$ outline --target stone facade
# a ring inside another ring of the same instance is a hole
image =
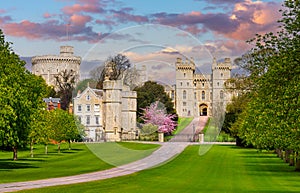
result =
[[[232,66],[229,58],[225,58],[224,62],[218,63],[214,57],[212,64],[212,74],[199,74],[195,73],[195,64],[193,60],[187,59],[184,62],[181,58],[177,58],[176,65],[176,83],[175,94],[175,105],[177,113],[180,117],[197,116],[212,116],[221,110],[225,110],[227,104],[231,99],[231,95],[225,91],[224,83],[231,77],[231,70]]]
[[[61,71],[65,70],[70,71],[75,71],[76,81],[77,83],[79,80],[79,73],[81,61],[81,57],[77,56],[74,56],[74,48],[71,46],[61,46],[60,49],[60,53],[57,57],[57,55],[51,55],[37,56],[33,57],[31,61],[32,63],[32,73],[43,77],[48,85],[56,86],[55,76],[57,76]]]
[[[131,90],[127,87],[123,85],[121,80],[104,80],[103,90],[91,89],[90,87],[86,88],[83,92],[78,94],[74,99],[74,114],[80,117],[81,122],[85,127],[87,141],[111,141],[132,140],[136,139],[136,135],[137,131],[136,126],[136,112],[137,104],[136,100],[137,96],[136,92]]]
[[[104,139],[103,124],[103,91],[101,90],[93,89],[88,86],[82,93],[79,92],[75,98],[73,100],[73,110],[74,114],[78,116],[81,123],[85,126],[86,140],[89,141],[100,141]]]

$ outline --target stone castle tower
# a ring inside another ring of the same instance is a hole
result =
[[[104,93],[103,98],[103,122],[105,133],[105,137],[107,141],[119,141],[125,138],[130,139],[135,139],[136,123],[136,110],[137,106],[136,102],[137,94],[135,91],[131,91],[128,86],[123,85],[123,80],[110,80],[110,76],[112,72],[112,64],[106,64],[105,68],[107,68],[105,79],[103,83],[103,89]]]
[[[56,76],[61,72],[65,70],[72,71],[74,71],[77,78],[76,83],[79,81],[79,74],[81,61],[81,57],[77,56],[74,56],[74,48],[71,46],[61,46],[60,49],[60,54],[58,55],[51,55],[37,56],[33,57],[31,61],[32,63],[32,72],[33,74],[42,76],[46,81],[47,84],[50,85],[54,86],[56,85],[55,76]]]
[[[211,116],[219,110],[225,110],[226,105],[231,98],[229,94],[225,92],[225,88],[224,85],[225,81],[231,77],[231,62],[229,58],[225,58],[224,62],[220,63],[216,63],[216,59],[213,59],[212,68],[212,74],[204,75],[206,74],[199,74],[195,73],[195,62],[191,59],[186,59],[184,62],[181,58],[177,58],[176,65],[176,95],[175,104],[176,110],[178,115],[183,117],[190,116]]]
[[[113,81],[114,80],[105,80],[103,83],[103,88],[104,92],[103,99],[103,112],[104,124],[104,128],[106,135],[106,140],[111,141],[118,141],[120,140],[119,133],[121,133],[121,125],[122,103],[122,98],[121,94],[122,90],[122,82],[117,80]]]

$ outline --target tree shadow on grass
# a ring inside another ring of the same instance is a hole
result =
[[[28,162],[31,160],[25,159],[20,159],[17,161],[13,161],[10,159],[0,159],[0,171],[10,170],[15,169],[34,168],[38,168],[38,167],[33,165],[29,163],[25,163],[24,161],[28,161]],[[33,159],[31,161],[39,161],[41,160]]]
[[[250,154],[248,152],[245,154],[240,154],[239,156],[243,159],[248,171],[255,175],[259,175],[263,173],[263,175],[290,175],[286,173],[291,173],[291,175],[296,175],[300,176],[300,173],[295,172],[295,168],[292,166],[290,166],[281,159],[274,154],[270,152],[266,152],[260,153],[255,152]]]

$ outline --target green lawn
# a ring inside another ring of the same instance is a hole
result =
[[[244,149],[233,146],[214,145],[208,153],[203,156],[198,156],[199,146],[190,146],[180,155],[168,163],[159,167],[130,175],[116,178],[80,184],[54,187],[24,191],[25,192],[156,192],[185,192],[226,193],[224,192],[243,193],[255,192],[264,193],[277,193],[300,192],[300,173],[294,172],[294,167],[291,167],[284,163],[272,153],[259,153],[253,149]]]
[[[60,154],[57,153],[57,146],[53,145],[49,145],[49,151],[48,155],[44,155],[44,146],[40,145],[37,145],[34,151],[35,155],[32,159],[28,150],[19,151],[18,155],[19,159],[18,161],[12,161],[12,152],[0,152],[0,183],[23,181],[57,177],[79,174],[102,170],[114,167],[117,164],[125,164],[142,158],[148,155],[156,149],[158,145],[135,143],[127,143],[94,143],[88,144],[88,148],[84,143],[76,143],[72,144],[72,150],[68,150],[68,144],[62,144],[62,149]],[[114,152],[110,154],[110,159],[118,160],[117,163],[108,161],[100,158],[107,158],[99,155],[99,152]],[[89,148],[93,149],[95,151],[92,153]]]
[[[178,120],[178,124],[177,128],[174,132],[173,134],[177,134],[181,132],[184,128],[190,124],[193,119],[193,117],[180,117]]]

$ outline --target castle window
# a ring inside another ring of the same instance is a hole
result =
[[[89,125],[90,123],[90,116],[86,116],[86,125]]]
[[[186,106],[186,102],[183,102],[183,106]]]
[[[94,107],[94,111],[100,111],[100,105],[99,104],[95,104]]]
[[[195,91],[194,96],[195,101],[197,98],[197,93]]]
[[[220,99],[223,99],[224,97],[224,93],[221,89],[220,94]]]
[[[90,100],[90,96],[88,95],[86,96],[86,100],[90,101],[88,100]]]
[[[223,73],[221,73],[221,77],[223,77]]]
[[[183,84],[181,81],[180,83],[181,87]]]
[[[183,94],[183,99],[186,99],[186,91],[184,89]]]
[[[204,83],[202,83],[202,87],[204,87]]]
[[[186,73],[182,74],[185,76],[183,77],[186,77]]]
[[[189,86],[189,82],[187,82],[187,86]]]
[[[205,100],[205,91],[202,91],[202,100]]]
[[[218,87],[220,85],[218,81],[217,84]]]
[[[95,116],[95,124],[98,125],[99,125],[99,116]]]
[[[81,112],[82,111],[82,107],[83,106],[79,105],[77,107],[78,112]]]
[[[88,105],[90,104],[86,105],[86,111],[88,111],[88,113],[91,109],[90,110],[90,105]]]

